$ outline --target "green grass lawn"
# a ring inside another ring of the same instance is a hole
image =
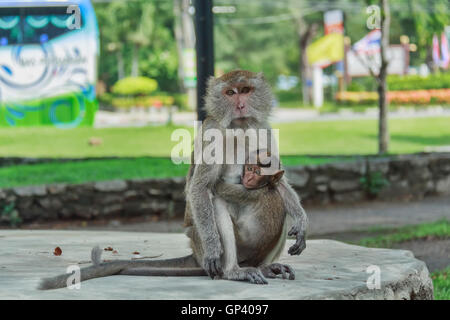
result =
[[[434,291],[434,296],[436,300],[450,300],[450,267],[440,271],[433,272],[431,275],[432,281],[433,279]]]
[[[370,231],[376,232],[389,233],[374,237],[364,238],[359,241],[360,245],[371,247],[392,247],[393,244],[399,243],[410,240],[422,239],[427,237],[446,238],[450,238],[450,221],[444,220],[436,222],[410,226],[406,226],[398,229],[371,229]]]
[[[69,130],[63,130],[52,128],[0,128],[0,156],[43,157],[63,157],[74,158],[115,156],[120,157],[136,157],[136,159],[121,159],[88,161],[68,163],[51,163],[35,165],[28,165],[0,168],[0,187],[6,187],[59,182],[76,183],[102,180],[153,177],[184,176],[187,170],[187,165],[177,166],[169,160],[171,149],[179,142],[170,140],[173,130],[182,127],[149,127],[137,128],[110,128],[106,129],[80,128]],[[352,121],[306,122],[279,124],[273,126],[280,130],[280,150],[284,165],[311,164],[324,163],[340,159],[307,157],[301,154],[324,155],[376,154],[377,148],[377,122],[373,120],[354,120]],[[450,145],[450,118],[398,119],[390,120],[391,144],[390,153],[409,153],[423,151],[426,146]],[[97,146],[90,146],[87,141],[92,137],[100,137],[104,143]],[[185,128],[192,132],[191,128]]]
[[[96,129],[92,128],[78,128],[70,130],[63,130],[52,128],[0,128],[0,156],[49,157],[100,157],[105,156],[136,157],[143,156],[170,157],[171,148],[178,142],[169,140],[174,129],[183,127],[165,126],[156,127]],[[371,154],[377,152],[377,120],[352,120],[350,121],[301,122],[274,125],[280,130],[280,151],[282,155],[323,154]],[[407,119],[395,119],[388,121],[391,135],[390,153],[409,153],[423,151],[426,146],[450,145],[450,117],[435,117],[433,118]],[[89,137],[99,137],[103,139],[103,144],[99,146],[88,146]],[[187,128],[191,133],[193,128]]]
[[[4,188],[27,185],[34,185],[56,183],[69,183],[73,184],[94,181],[100,181],[118,179],[149,178],[180,177],[187,175],[188,164],[183,164],[177,165],[173,164],[170,158],[144,158],[127,159],[93,160],[66,162],[60,163],[56,162],[30,165],[20,165],[0,168],[0,188]],[[318,164],[333,161],[337,159],[321,158],[298,157],[284,157],[287,164]]]

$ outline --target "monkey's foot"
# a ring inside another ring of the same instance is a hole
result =
[[[258,268],[248,267],[244,268],[236,268],[229,271],[225,272],[224,279],[240,281],[247,281],[253,284],[268,284],[268,283],[263,274]]]
[[[295,273],[293,269],[288,265],[286,265],[278,263],[271,263],[273,264],[261,266],[260,268],[259,268],[263,274],[265,276],[269,278],[276,278],[278,274],[279,275],[281,274],[283,279],[295,280]]]

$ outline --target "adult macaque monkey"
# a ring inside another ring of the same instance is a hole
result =
[[[278,194],[278,200],[266,201],[256,197],[263,189],[245,191],[243,185],[222,184],[222,180],[238,183],[242,173],[244,164],[212,164],[200,163],[191,165],[186,182],[186,200],[185,224],[193,253],[185,257],[164,260],[136,261],[116,261],[101,263],[100,258],[101,249],[94,248],[92,252],[93,266],[81,270],[81,281],[93,278],[117,274],[130,275],[155,275],[178,276],[200,275],[206,272],[210,277],[245,281],[261,284],[267,283],[265,277],[274,277],[281,274],[285,278],[293,279],[293,272],[289,267],[274,262],[283,250],[286,238],[286,225],[285,212],[293,218],[293,225],[288,234],[297,238],[295,244],[289,248],[288,254],[297,255],[304,251],[307,219],[298,197],[282,175],[278,173],[276,182],[281,179],[271,194]],[[206,104],[207,118],[202,125],[203,134],[209,129],[219,130],[226,136],[225,129],[270,129],[267,119],[270,113],[273,97],[269,86],[262,75],[246,71],[236,70],[217,78],[211,78],[208,83],[208,90],[205,98]],[[233,224],[232,213],[248,215],[250,223],[257,216],[254,206],[249,204],[250,199],[268,205],[258,212],[269,217],[274,211],[278,212],[276,224],[282,227],[272,233],[254,227],[249,223]],[[40,290],[65,287],[68,274],[42,280]],[[235,233],[239,236],[238,243],[250,241],[253,245],[250,251],[241,245],[236,245]],[[204,148],[208,145],[201,136],[197,136]],[[243,259],[246,251],[252,254]],[[266,241],[269,245],[257,245]],[[220,191],[226,196],[221,198]],[[280,215],[280,208],[285,208]],[[242,237],[245,233],[249,238]],[[271,234],[270,238],[265,234]]]
[[[235,259],[236,249],[232,222],[226,204],[222,201],[216,201],[213,195],[213,189],[221,178],[232,181],[241,174],[243,164],[209,164],[201,163],[192,165],[187,181],[186,188],[187,203],[185,217],[185,225],[193,229],[187,232],[190,236],[193,254],[198,264],[212,277],[221,277],[233,280],[246,280],[257,283],[266,282],[259,269],[250,267],[242,268],[238,266]],[[221,130],[226,137],[225,129],[271,129],[268,120],[272,105],[273,97],[269,86],[261,73],[237,70],[228,73],[218,78],[210,78],[205,99],[205,106],[208,116],[202,125],[202,133],[212,129]],[[294,223],[288,235],[296,236],[296,242],[287,252],[292,255],[299,255],[305,247],[305,241],[307,218],[297,195],[283,177],[278,188],[282,198],[285,210],[293,219]],[[203,137],[199,136],[200,141],[205,148],[208,144]],[[285,233],[281,235],[282,240],[280,245],[284,246]],[[274,258],[278,257],[271,252],[266,254]]]

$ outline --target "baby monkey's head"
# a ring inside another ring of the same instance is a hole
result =
[[[259,151],[258,149],[256,156],[257,163],[255,164],[248,163],[244,165],[244,170],[242,176],[242,183],[245,188],[250,189],[256,189],[261,188],[267,186],[270,188],[275,188],[277,183],[278,183],[284,174],[284,170],[280,170],[280,163],[277,158],[271,156],[270,152],[266,151]],[[277,165],[274,169],[271,162],[276,161]]]

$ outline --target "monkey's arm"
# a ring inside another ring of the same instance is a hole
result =
[[[201,251],[203,251],[202,266],[208,274],[213,278],[223,274],[221,262],[221,257],[223,250],[216,222],[214,207],[212,201],[213,194],[212,194],[214,186],[219,180],[222,174],[223,168],[223,164],[206,164],[209,162],[203,156],[203,150],[208,147],[208,139],[203,136],[210,130],[223,130],[215,120],[208,118],[202,123],[201,129],[202,133],[198,134],[195,141],[194,149],[195,155],[194,159],[199,159],[200,163],[195,164],[192,170],[191,176],[186,187],[186,199],[190,207],[193,223],[196,227],[201,243]],[[204,148],[198,148],[199,146]]]
[[[264,192],[265,188],[250,190],[246,189],[242,184],[234,184],[223,182],[219,182],[221,183],[217,184],[215,190],[217,194],[225,200],[229,202],[241,204],[241,203],[248,204],[258,200]]]
[[[221,169],[220,165],[215,165],[197,164],[191,179],[186,198],[190,205],[193,221],[196,226],[201,242],[202,247],[204,252],[202,265],[205,270],[212,278],[218,275],[222,275],[221,256],[223,252],[222,246],[215,219],[214,207],[212,203],[212,189],[214,184],[219,178],[221,173]]]
[[[300,200],[297,194],[289,184],[286,178],[284,176],[280,181],[278,186],[278,190],[283,200],[283,203],[287,214],[290,215],[293,220],[293,225],[288,234],[290,236],[296,236],[296,243],[289,248],[288,253],[292,255],[298,255],[306,248],[306,244],[305,240],[308,221],[306,213],[301,205]]]

